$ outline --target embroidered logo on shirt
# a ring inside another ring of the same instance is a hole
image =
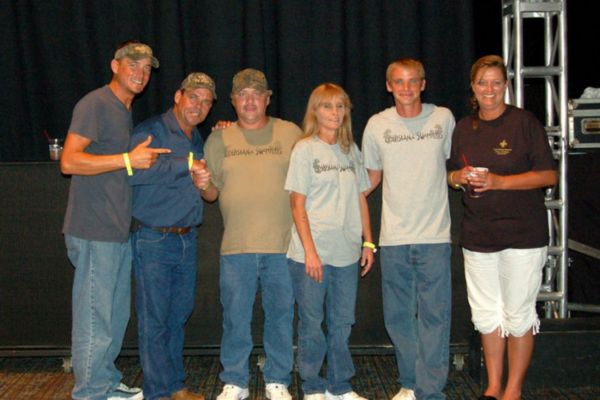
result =
[[[436,139],[438,140],[443,139],[443,130],[441,125],[437,124],[428,131],[424,132],[419,131],[413,135],[409,134],[404,134],[396,135],[391,133],[391,129],[386,129],[383,134],[384,140],[386,144],[398,142],[409,141],[418,140],[416,141],[431,139]]]
[[[495,148],[494,151],[497,155],[507,155],[512,152],[512,148],[508,148],[508,143],[504,138],[499,144],[500,147],[499,148]]]
[[[258,156],[261,155],[272,154],[279,155],[283,153],[282,144],[278,141],[266,146],[261,146],[241,148],[232,148],[229,146],[226,147],[225,153],[225,157],[242,156],[250,156],[254,155]]]
[[[313,164],[313,168],[315,173],[319,174],[325,172],[333,171],[346,172],[350,172],[355,173],[355,169],[354,162],[350,161],[348,165],[332,164],[321,164],[320,159],[314,159]]]

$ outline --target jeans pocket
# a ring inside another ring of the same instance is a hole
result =
[[[77,261],[81,251],[81,245],[82,241],[81,240],[69,235],[65,235],[65,243],[67,251],[67,255],[70,261],[74,267],[77,267]]]

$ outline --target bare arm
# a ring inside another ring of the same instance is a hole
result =
[[[503,176],[490,173],[488,173],[483,188],[476,190],[478,191],[495,190],[527,190],[554,186],[557,181],[557,172],[554,170],[544,170],[542,171],[530,171],[523,173]]]
[[[194,185],[198,189],[200,190],[200,193],[203,199],[208,202],[212,202],[216,200],[218,196],[218,189],[212,184],[211,179],[211,175],[209,171],[206,166],[206,161],[203,159],[199,160],[194,160],[190,171]]]
[[[451,171],[448,174],[448,182],[450,186],[469,184],[476,187],[475,192],[484,192],[488,190],[528,190],[553,186],[557,183],[557,172],[554,170],[530,171],[518,174],[508,175],[500,175],[492,173],[488,173],[483,177],[470,174],[472,167],[465,167],[459,170]]]
[[[223,129],[228,127],[234,124],[236,122],[232,121],[220,120],[212,127],[211,131],[214,131],[219,129]]]
[[[291,192],[290,199],[293,219],[305,252],[305,273],[318,282],[322,282],[323,276],[323,272],[322,263],[318,254],[311,234],[309,222],[305,206],[306,200],[306,196],[296,192]]]
[[[204,200],[208,202],[213,202],[218,198],[219,194],[219,192],[216,186],[210,182],[209,182],[208,186],[204,189],[201,191],[201,195]]]
[[[370,182],[371,182],[371,186],[368,190],[364,192],[366,196],[370,195],[377,187],[381,182],[382,178],[383,172],[382,170],[375,170],[367,169],[368,174]]]
[[[368,205],[365,192],[359,194],[360,209],[362,229],[363,239],[368,242],[373,242],[370,221],[370,217],[368,207]],[[363,268],[361,272],[361,276],[367,275],[371,269],[374,262],[374,258],[373,249],[366,247],[362,247],[362,254],[360,262],[361,267]]]
[[[91,175],[95,175],[113,171],[125,168],[125,161],[122,153],[107,155],[96,155],[85,152],[85,150],[92,142],[91,140],[73,132],[68,132],[60,162],[61,170],[64,174]],[[159,154],[165,153],[169,153],[170,149],[157,149],[148,147],[153,138],[149,137],[145,141],[136,146],[129,154],[131,166],[136,169],[146,169],[151,167],[156,161]]]
[[[455,189],[460,189],[460,187],[464,187],[467,183],[467,177],[470,171],[468,166],[464,168],[447,172],[447,181],[448,185]]]
[[[104,155],[96,155],[87,153],[84,151],[92,142],[91,140],[72,132],[68,132],[60,162],[61,170],[64,174],[93,175],[114,171],[119,169],[126,168],[122,154]]]

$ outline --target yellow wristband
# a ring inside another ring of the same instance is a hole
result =
[[[362,245],[362,247],[366,247],[372,249],[374,254],[375,252],[376,254],[377,250],[376,245],[374,243],[366,241],[364,241]]]
[[[189,152],[188,161],[188,168],[190,171],[193,165],[194,157],[194,156],[193,152]]]
[[[123,152],[123,157],[128,176],[132,176],[133,175],[133,171],[132,169],[130,160],[129,155],[126,151],[124,154]]]

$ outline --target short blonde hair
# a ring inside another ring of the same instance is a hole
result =
[[[334,83],[325,83],[316,87],[312,92],[309,98],[303,122],[304,137],[316,136],[319,132],[319,127],[316,115],[317,108],[327,101],[339,97],[344,105],[346,110],[342,123],[336,133],[338,143],[344,153],[348,153],[353,142],[353,138],[351,120],[351,111],[352,105],[349,97],[342,87]]]
[[[391,75],[393,69],[399,67],[412,68],[418,71],[419,75],[421,79],[425,79],[425,70],[423,64],[418,60],[411,58],[403,58],[396,60],[389,64],[386,71],[386,80],[391,83]]]

